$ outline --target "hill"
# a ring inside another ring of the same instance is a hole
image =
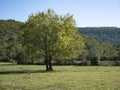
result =
[[[7,20],[0,20],[0,30],[14,30],[12,29],[16,30],[14,29],[18,30],[21,25],[23,25],[23,22],[16,21],[11,19]]]
[[[120,28],[114,27],[86,27],[84,28],[78,28],[78,31],[83,34],[86,35],[94,37],[95,39],[100,41],[105,42],[112,44],[120,44]]]
[[[9,19],[11,20],[0,20],[0,61],[4,60],[2,61],[8,61],[14,59],[12,58],[16,58],[16,57],[20,51],[21,46],[18,40],[19,32],[20,32],[20,28],[23,24],[24,23],[17,21],[13,20]]]

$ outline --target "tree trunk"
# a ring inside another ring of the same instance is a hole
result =
[[[46,69],[46,71],[49,71],[49,61],[47,57],[45,57]]]
[[[49,71],[53,71],[52,64],[52,57],[49,57]]]
[[[46,67],[46,71],[53,71],[52,64],[51,60],[52,62],[52,57],[45,57]]]

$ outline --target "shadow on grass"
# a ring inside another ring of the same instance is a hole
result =
[[[13,66],[18,64],[0,64],[0,66]]]
[[[36,70],[32,71],[28,70],[19,70],[17,71],[0,71],[0,74],[24,74],[37,73],[45,73],[47,71],[43,70]]]

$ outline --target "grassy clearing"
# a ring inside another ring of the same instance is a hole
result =
[[[54,66],[54,71],[52,72],[45,72],[45,66],[31,65],[0,65],[0,90],[39,90],[120,90],[120,67],[114,67],[90,66]]]

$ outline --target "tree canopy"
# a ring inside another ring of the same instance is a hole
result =
[[[52,68],[51,62],[52,58],[63,58],[67,59],[70,58],[74,58],[78,56],[84,49],[84,43],[82,38],[77,32],[77,30],[73,16],[68,14],[64,16],[57,15],[53,10],[48,9],[48,11],[46,12],[40,12],[36,14],[31,14],[28,19],[25,25],[25,29],[23,35],[22,34],[23,39],[24,47],[26,54],[30,56],[30,58],[43,57],[44,57],[46,64],[46,70],[51,72]]]

